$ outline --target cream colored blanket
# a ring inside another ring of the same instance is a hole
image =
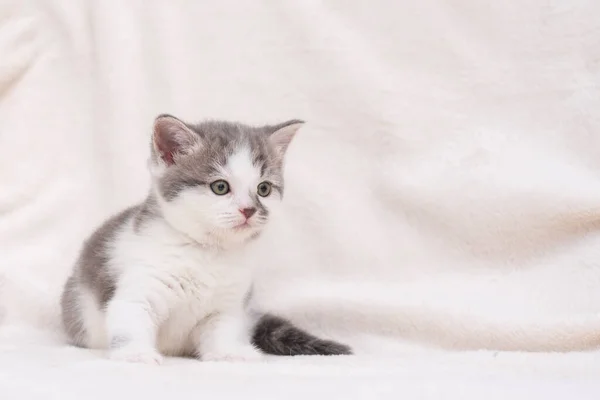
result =
[[[137,395],[164,399],[163,393],[221,398],[244,395],[253,398],[377,398],[388,394],[394,398],[553,398],[559,396],[599,399],[600,339],[600,2],[582,0],[493,1],[489,0],[422,1],[298,0],[148,1],[2,0],[0,8],[0,398],[101,398]],[[273,359],[261,365],[219,364],[174,360],[158,369],[110,364],[99,354],[64,346],[58,321],[58,296],[83,238],[108,215],[145,197],[149,183],[146,168],[150,128],[155,115],[167,112],[189,120],[224,118],[259,124],[299,118],[307,121],[288,153],[285,217],[274,223],[262,243],[265,247],[257,290],[259,306],[285,315],[313,332],[352,344],[356,357]],[[584,349],[590,353],[543,353]]]

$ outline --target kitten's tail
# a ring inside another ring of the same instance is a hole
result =
[[[308,355],[349,355],[353,353],[349,346],[333,341],[320,339],[301,329],[295,326],[289,321],[283,318],[270,314],[264,314],[260,318],[255,326],[252,339],[254,344],[262,351],[268,354],[285,356]]]

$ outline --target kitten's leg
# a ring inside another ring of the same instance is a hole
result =
[[[198,325],[195,331],[196,347],[199,354],[203,361],[248,361],[262,359],[262,354],[251,343],[246,319],[244,315],[221,313],[212,316]]]
[[[110,358],[115,360],[153,364],[158,364],[162,363],[162,357],[156,349],[156,339],[158,323],[158,316],[146,300],[136,301],[129,298],[116,298],[108,303],[106,318],[108,334],[110,342]]]

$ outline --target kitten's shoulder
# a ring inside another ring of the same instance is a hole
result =
[[[134,231],[140,229],[153,215],[153,208],[147,202],[130,207],[108,218],[84,243],[77,262],[76,275],[78,275],[80,282],[86,286],[95,289],[102,302],[111,296],[114,284],[114,279],[108,270],[107,265],[110,260],[110,250],[119,233],[124,229],[131,227]]]
[[[152,201],[148,200],[143,203],[136,205],[130,207],[109,217],[84,243],[84,250],[89,247],[95,247],[103,243],[109,242],[115,238],[120,229],[124,228],[127,224],[131,223],[131,226],[136,233],[156,216],[156,206]]]
[[[110,217],[101,225],[94,232],[84,243],[83,253],[85,253],[87,249],[101,246],[114,239],[121,228],[131,221],[133,221],[133,224],[139,227],[142,223],[143,219],[140,214],[143,214],[144,204],[140,204],[128,208]]]

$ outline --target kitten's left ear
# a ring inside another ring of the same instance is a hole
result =
[[[298,120],[292,120],[273,126],[269,126],[269,139],[270,141],[281,156],[283,156],[296,133],[304,124],[304,121]]]

